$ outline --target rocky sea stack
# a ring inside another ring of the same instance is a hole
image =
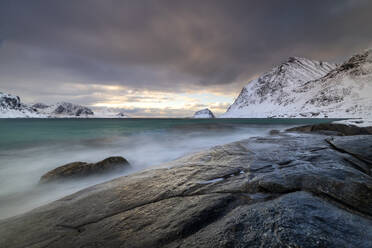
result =
[[[123,170],[129,168],[130,166],[129,162],[125,158],[121,157],[110,157],[96,163],[76,162],[70,163],[59,167],[55,169],[48,172],[41,177],[40,183],[45,183],[59,181],[68,179],[79,178],[95,175],[99,175],[110,172],[118,170]]]
[[[198,111],[194,113],[193,118],[215,118],[214,114],[207,108],[205,109],[203,109]]]

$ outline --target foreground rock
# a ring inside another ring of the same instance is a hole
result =
[[[310,132],[338,135],[344,136],[355,135],[365,135],[372,134],[372,127],[360,127],[353,125],[338,124],[332,123],[323,123],[321,124],[309,125],[296,127],[288,129],[285,131],[294,132],[301,132],[312,133]]]
[[[335,137],[334,141],[323,135],[288,135],[283,134],[262,138],[254,138],[221,146],[171,162],[155,169],[119,178],[109,182],[89,188],[22,215],[0,221],[0,247],[268,247],[372,247],[372,179],[362,168],[372,168],[368,161],[371,156],[370,149],[357,155],[352,148],[359,143],[363,143],[365,148],[372,146],[372,136]]]
[[[70,163],[59,167],[53,170],[48,172],[41,177],[40,183],[45,183],[65,179],[69,179],[73,178],[90,176],[96,174],[101,174],[111,172],[117,170],[122,170],[127,168],[130,166],[128,161],[122,157],[110,157],[96,163],[76,162]]]

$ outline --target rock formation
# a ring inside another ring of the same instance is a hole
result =
[[[130,166],[128,161],[122,157],[110,157],[96,163],[76,162],[70,163],[59,167],[48,172],[41,177],[40,183],[44,183],[74,178],[83,177],[111,172],[117,170],[121,170],[126,169]]]
[[[215,118],[214,114],[207,108],[205,109],[203,109],[198,111],[194,113],[193,118]]]

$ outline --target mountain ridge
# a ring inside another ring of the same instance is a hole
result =
[[[372,101],[372,50],[367,50],[362,53],[354,55],[348,60],[340,65],[324,62],[295,57],[291,57],[286,61],[248,83],[242,90],[234,102],[221,117],[230,118],[237,118],[241,117],[252,118],[287,117],[291,118],[298,117],[329,117],[340,118],[363,117],[370,117]]]

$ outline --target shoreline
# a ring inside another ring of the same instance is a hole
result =
[[[366,231],[372,229],[372,196],[371,160],[372,154],[369,147],[372,143],[372,135],[337,136],[314,133],[295,133],[281,132],[267,137],[255,137],[219,146],[166,163],[159,167],[139,172],[90,187],[26,213],[0,221],[0,243],[9,247],[31,246],[38,247],[74,247],[82,245],[100,247],[177,247],[225,247],[229,245],[242,244],[253,247],[295,245],[303,247],[313,247],[314,242],[320,246],[335,247],[343,246],[354,247],[366,247],[372,245],[372,232]],[[345,237],[343,231],[338,230],[340,226],[353,234]]]

